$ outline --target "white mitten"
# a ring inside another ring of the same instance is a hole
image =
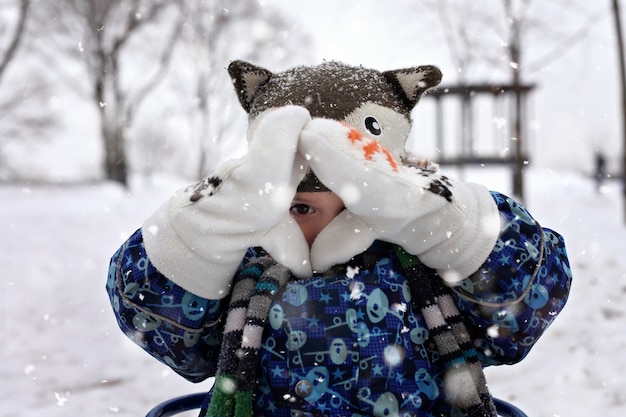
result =
[[[439,174],[435,168],[419,168],[402,165],[378,142],[339,122],[323,119],[313,119],[302,131],[299,148],[307,158],[310,167],[322,182],[342,198],[347,209],[364,220],[373,230],[380,239],[400,245],[411,254],[416,255],[426,265],[437,270],[446,281],[457,282],[474,272],[482,265],[495,245],[500,229],[500,219],[496,205],[488,190],[479,185],[462,183]]]
[[[306,162],[296,151],[301,130],[311,118],[308,111],[302,107],[286,106],[273,111],[265,115],[254,131],[245,157],[221,163],[210,177],[194,185],[179,191],[143,223],[143,236],[147,253],[152,263],[161,273],[187,290],[206,298],[213,299],[222,298],[230,292],[229,285],[247,249],[258,244],[269,230],[289,217],[289,208],[298,185],[308,169]]]

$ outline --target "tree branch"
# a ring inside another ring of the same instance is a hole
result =
[[[599,11],[589,16],[583,25],[578,30],[554,47],[550,52],[546,53],[541,57],[526,65],[526,70],[530,72],[542,70],[541,69],[560,58],[577,43],[584,39],[589,33],[597,22],[603,19],[607,16],[606,10],[599,10]]]
[[[11,61],[17,50],[26,26],[27,17],[30,0],[21,0],[17,26],[7,49],[0,63],[0,83],[5,71]]]
[[[174,27],[171,35],[168,40],[168,41],[163,50],[158,65],[158,70],[153,75],[139,90],[134,96],[132,102],[135,108],[137,108],[150,92],[158,85],[165,75],[166,73],[174,51],[174,47],[177,41],[178,40],[184,24],[183,16],[181,15]]]

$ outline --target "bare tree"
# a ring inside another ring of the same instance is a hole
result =
[[[19,0],[18,16],[16,22],[15,28],[12,33],[7,36],[9,41],[4,50],[1,51],[0,60],[0,84],[6,69],[14,57],[22,40],[25,30],[30,0]],[[8,27],[4,26],[0,31],[0,35],[3,35],[3,32],[7,31]]]
[[[6,13],[0,21],[0,53],[0,146],[2,150],[0,154],[0,179],[4,181],[17,179],[19,174],[5,149],[30,146],[36,141],[46,138],[48,132],[55,122],[49,110],[41,105],[49,90],[47,80],[29,64],[29,60],[24,58],[29,54],[24,47],[28,41],[28,26],[31,4],[30,0],[19,0],[15,1],[3,1],[0,5]]]
[[[515,148],[513,174],[513,187],[512,192],[523,200],[524,196],[523,175],[523,171],[525,163],[522,146],[522,140],[524,136],[522,120],[523,107],[521,85],[522,87],[521,76],[522,30],[531,0],[519,0],[518,7],[515,7],[513,0],[503,0],[505,14],[509,27],[508,49],[509,65],[511,69],[511,81],[514,91],[514,104],[512,130],[512,139],[514,140]]]
[[[159,158],[175,159],[182,152],[191,150],[172,146],[184,133],[194,138],[194,161],[185,160],[185,167],[197,166],[196,175],[201,176],[211,169],[219,156],[218,149],[236,135],[243,140],[244,115],[237,103],[225,68],[232,59],[246,59],[274,68],[308,55],[307,38],[289,30],[289,22],[258,0],[229,1],[225,0],[206,1],[186,0],[171,2],[164,0],[56,0],[32,4],[28,17],[33,21],[25,51],[39,69],[35,81],[41,78],[42,82],[38,84],[38,95],[28,94],[12,85],[10,93],[3,92],[3,97],[24,96],[45,103],[41,95],[46,84],[54,83],[56,90],[65,88],[75,92],[79,102],[87,98],[99,116],[99,127],[104,153],[103,170],[107,179],[127,185],[131,164],[141,165],[144,171],[162,162]],[[168,132],[161,127],[172,122],[180,131]],[[189,124],[180,122],[186,111]],[[2,128],[3,112],[0,116],[0,132]],[[164,155],[159,148],[170,149]],[[138,148],[141,153],[128,153]],[[175,59],[177,66],[169,65]],[[160,100],[148,100],[149,96]]]
[[[293,61],[299,58],[296,48],[300,51],[308,51],[308,38],[298,33],[289,33],[289,38],[285,35],[289,29],[289,23],[275,10],[268,6],[264,6],[257,0],[246,0],[235,2],[227,0],[217,0],[209,2],[200,2],[193,0],[186,2],[187,23],[182,38],[182,59],[187,63],[185,80],[179,82],[188,84],[183,90],[192,94],[193,104],[188,113],[192,132],[198,144],[198,152],[195,153],[197,162],[197,177],[203,177],[219,159],[220,149],[225,142],[241,132],[237,130],[237,117],[241,116],[228,74],[224,69],[232,59],[245,59],[269,65],[280,65],[287,61]],[[231,111],[230,104],[236,104],[235,111]]]
[[[624,221],[626,221],[626,60],[624,44],[620,4],[618,0],[612,0],[612,9],[615,28],[615,32],[619,64],[619,74],[621,94],[621,122],[623,147],[622,152],[622,186],[624,217]]]
[[[501,7],[486,7],[486,2],[465,2],[461,0],[435,0],[427,3],[432,10],[436,10],[444,29],[444,34],[452,60],[457,67],[459,74],[459,82],[462,86],[470,78],[481,76],[491,78],[499,74],[512,85],[514,93],[512,117],[510,124],[511,137],[515,147],[513,174],[513,193],[523,200],[524,193],[522,172],[526,162],[523,153],[522,145],[525,134],[523,130],[523,98],[522,87],[528,74],[543,68],[551,62],[560,58],[564,53],[588,34],[598,20],[606,17],[606,8],[598,8],[591,12],[579,3],[571,1],[542,2],[536,12],[532,8],[533,0],[489,0],[489,6],[499,2]],[[562,24],[556,25],[550,19],[560,16],[560,23],[567,20],[562,17],[565,12],[577,14],[578,27],[566,27]],[[542,53],[538,56],[531,57],[526,53],[531,48]]]
[[[138,109],[148,96],[164,78],[175,45],[184,22],[176,4],[163,0],[60,0],[46,4],[45,11],[47,22],[55,22],[54,32],[57,44],[63,46],[63,54],[58,58],[48,53],[48,59],[76,60],[83,63],[89,80],[87,88],[98,111],[102,138],[105,152],[104,169],[106,178],[126,185],[128,181],[127,132]],[[68,84],[76,85],[71,79]],[[144,41],[149,47],[140,42]]]
[[[606,7],[593,3],[571,0],[556,0],[549,2],[535,2],[531,0],[486,0],[480,3],[461,0],[433,0],[422,3],[419,7],[420,12],[435,12],[439,19],[452,61],[456,66],[460,82],[469,78],[503,77],[509,80],[514,70],[521,74],[522,79],[539,71],[558,59],[575,45],[586,37],[597,22],[607,17],[608,12]],[[555,18],[559,18],[559,25],[554,24]]]
[[[513,171],[513,193],[523,199],[524,195],[523,178],[523,170],[526,163],[523,153],[522,140],[525,136],[524,126],[522,122],[523,115],[522,78],[522,69],[531,69],[532,64],[526,65],[523,60],[524,47],[528,46],[525,42],[524,36],[526,31],[547,29],[555,25],[539,23],[548,23],[535,19],[530,13],[531,0],[503,0],[505,20],[508,24],[506,49],[511,75],[511,83],[515,91],[512,130],[512,135],[515,145],[515,163]],[[565,49],[565,45],[570,46],[585,37],[592,27],[596,20],[605,16],[604,9],[591,15],[591,19],[585,21],[582,27],[564,36],[559,36],[560,40],[542,59],[542,66],[547,64],[548,59],[557,60]],[[569,2],[566,6],[571,8],[573,3]]]
[[[224,69],[219,67],[218,63],[224,59],[223,52],[219,50],[223,43],[229,44],[226,38],[230,28],[242,20],[246,20],[255,15],[258,6],[256,2],[240,2],[239,4],[221,0],[210,2],[197,2],[193,1],[187,3],[187,14],[189,24],[186,29],[184,40],[187,50],[195,51],[189,57],[193,74],[190,87],[194,105],[189,113],[192,129],[192,134],[198,142],[197,161],[197,177],[201,178],[207,171],[214,154],[218,153],[219,139],[223,136],[227,119],[224,115],[225,111],[224,107],[216,111],[215,118],[213,114],[214,108],[210,102],[216,97],[225,97],[223,85],[224,78],[217,72]],[[235,8],[225,7],[229,4]]]

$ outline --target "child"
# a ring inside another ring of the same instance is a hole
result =
[[[194,383],[215,375],[216,382],[201,411],[201,416],[496,416],[482,370],[484,366],[515,363],[523,359],[565,304],[571,279],[564,242],[557,233],[541,227],[520,204],[502,194],[440,175],[435,164],[409,161],[403,148],[411,127],[410,113],[423,93],[440,83],[441,72],[432,65],[384,72],[329,62],[313,67],[301,67],[277,73],[237,60],[228,67],[240,101],[250,118],[248,156],[221,164],[210,177],[177,193],[145,222],[112,257],[107,288],[121,329],[143,349]]]

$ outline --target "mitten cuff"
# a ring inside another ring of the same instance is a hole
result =
[[[446,238],[417,256],[426,265],[437,270],[443,279],[451,283],[457,283],[479,269],[493,250],[501,230],[501,219],[496,205],[489,191],[481,185],[456,183],[454,201],[449,207],[447,216],[455,217],[462,220],[457,229],[440,230],[440,234],[445,234]],[[456,223],[453,219],[450,223]]]
[[[209,299],[221,299],[229,294],[231,281],[249,245],[230,236],[214,235],[209,239],[201,230],[193,225],[193,213],[172,213],[175,197],[161,207],[144,222],[142,230],[146,251],[153,265],[165,276],[186,290],[201,297]],[[178,223],[182,222],[187,224],[185,229],[189,232],[182,236],[174,226],[171,220],[171,215],[177,216]]]
[[[290,214],[287,212],[281,222],[269,230],[260,240],[260,246],[277,262],[290,269],[293,275],[299,278],[309,278],[312,273],[309,251],[309,247],[300,228]]]
[[[344,263],[356,255],[361,253],[368,249],[377,238],[377,236],[373,229],[368,225],[359,217],[355,215],[346,208],[340,213],[322,230],[313,243],[311,250],[311,261],[314,272],[324,272],[334,265]]]

